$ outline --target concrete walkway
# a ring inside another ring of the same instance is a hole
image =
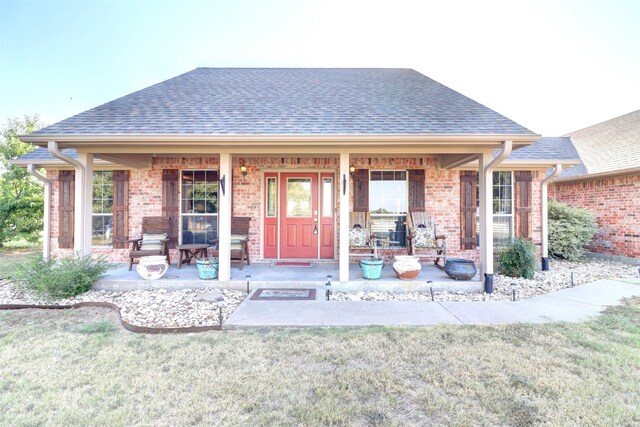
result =
[[[496,324],[525,322],[538,323],[553,321],[582,321],[597,315],[608,306],[620,304],[622,298],[640,296],[640,281],[636,279],[624,281],[603,280],[515,302],[502,301],[490,302],[419,302],[397,301],[324,301],[324,289],[318,288],[316,301],[270,301],[245,299],[238,307],[226,322],[225,327],[285,326],[322,326],[413,325],[418,326],[444,323],[451,324]]]

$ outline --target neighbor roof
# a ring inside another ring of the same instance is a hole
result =
[[[28,136],[98,135],[392,135],[536,135],[531,131],[475,101],[411,69],[304,69],[260,68],[198,68],[189,72],[117,99],[37,131]]]
[[[612,174],[632,169],[640,169],[640,109],[624,115],[568,134],[580,157],[582,165],[566,170],[560,175],[559,180],[577,179],[594,175],[601,175]]]

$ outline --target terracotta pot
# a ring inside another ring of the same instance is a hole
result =
[[[404,280],[413,280],[420,274],[421,270],[421,265],[418,257],[410,256],[395,256],[396,261],[393,264],[393,269],[399,279]]]
[[[166,256],[143,256],[145,257],[140,257],[139,262],[136,268],[137,273],[145,280],[157,280],[163,277],[168,270],[169,266],[166,260]]]

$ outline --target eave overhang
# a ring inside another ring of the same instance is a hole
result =
[[[569,183],[592,180],[592,179],[611,178],[609,177],[622,176],[627,175],[640,174],[640,168],[636,167],[634,168],[630,168],[589,174],[571,177],[555,179],[554,183]]]
[[[569,168],[580,164],[580,160],[563,160],[555,159],[533,160],[518,160],[516,159],[512,160],[506,159],[497,166],[497,169],[514,169],[523,170],[546,169],[550,167],[554,167],[555,165],[560,164],[565,168]],[[478,164],[477,160],[456,168],[460,170],[474,170],[478,169]]]
[[[40,146],[46,146],[49,140],[58,142],[61,148],[74,147],[78,144],[87,145],[97,144],[124,145],[134,143],[159,145],[185,143],[197,145],[259,145],[278,143],[278,145],[298,145],[305,142],[320,145],[341,145],[345,143],[374,145],[391,143],[398,144],[410,144],[414,143],[427,144],[457,143],[477,145],[490,144],[498,144],[506,140],[510,140],[519,145],[527,145],[540,139],[540,135],[534,134],[434,134],[323,134],[270,134],[266,135],[216,134],[71,134],[59,134],[41,135],[21,135],[20,140]]]

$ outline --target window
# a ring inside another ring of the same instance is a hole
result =
[[[181,244],[207,244],[212,240],[217,239],[218,183],[217,172],[209,170],[182,170],[181,175]]]
[[[493,201],[493,233],[495,246],[503,246],[509,243],[513,235],[513,176],[511,171],[494,171],[492,179],[493,183],[492,197]],[[477,202],[478,212],[476,216],[477,221],[479,224],[479,187],[477,187]],[[479,227],[478,230],[478,244],[480,243],[479,236]]]
[[[389,239],[392,245],[406,246],[406,234],[405,227],[408,197],[407,175],[406,171],[371,171],[370,176],[369,199],[371,226],[371,231],[374,236],[378,238]]]
[[[277,217],[276,211],[277,207],[277,185],[275,177],[268,177],[267,180],[267,202],[266,217]]]
[[[113,242],[113,173],[110,171],[95,171],[93,175],[92,215],[92,246],[111,246]]]

